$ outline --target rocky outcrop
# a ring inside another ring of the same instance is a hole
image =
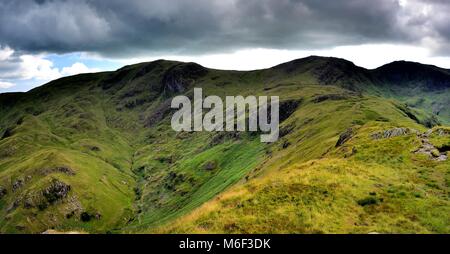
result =
[[[282,122],[285,120],[296,111],[301,102],[301,100],[288,100],[286,101],[281,101],[279,107],[279,121]]]
[[[83,206],[75,195],[73,195],[68,198],[66,207],[66,218],[69,219],[75,216],[79,216],[83,210]]]
[[[75,171],[69,167],[65,166],[59,166],[61,167],[47,168],[46,168],[38,170],[42,175],[48,175],[54,173],[63,173],[69,175],[75,175]]]
[[[441,128],[437,128],[430,132],[433,133],[434,133],[438,135],[439,136],[443,136],[450,135],[450,129],[446,128],[445,128],[439,127]]]
[[[22,188],[24,185],[32,180],[32,176],[30,175],[26,175],[28,176],[18,178],[13,182],[12,187],[12,191],[15,192]]]
[[[437,148],[428,139],[431,134],[435,133],[438,135],[447,135],[446,133],[447,129],[439,128],[435,130],[431,129],[423,133],[420,133],[416,130],[408,128],[393,128],[393,129],[377,132],[371,134],[372,139],[379,140],[377,139],[389,138],[408,135],[415,134],[419,137],[421,141],[421,147],[414,151],[414,153],[426,154],[432,159],[438,161],[444,161],[448,159],[447,153],[447,149],[444,147],[446,146]]]
[[[446,153],[441,153],[434,145],[430,143],[428,139],[424,138],[421,140],[422,144],[421,147],[416,151],[414,152],[417,153],[426,154],[427,155],[434,160],[439,161],[444,161],[448,158]]]
[[[436,161],[444,161],[448,159],[447,151],[450,150],[450,149],[446,149],[446,146],[438,147],[438,148],[433,145],[429,140],[429,136],[434,133],[441,136],[444,135],[448,135],[444,132],[449,130],[445,129],[443,129],[439,128],[435,130],[431,130],[431,129],[426,132],[419,135],[419,136],[421,140],[421,147],[415,151],[415,153],[428,155],[429,158]]]
[[[193,63],[184,63],[173,66],[166,71],[163,76],[162,81],[162,92],[167,95],[179,93],[187,90],[188,87],[197,79],[207,74],[207,69],[200,65]]]
[[[346,142],[354,135],[354,131],[353,128],[348,128],[345,132],[341,133],[337,142],[335,146],[336,147],[338,147],[342,145]]]
[[[50,185],[42,191],[43,195],[48,203],[52,204],[62,199],[67,197],[70,190],[71,190],[71,186],[64,183],[56,179],[54,179]]]
[[[395,128],[391,129],[374,133],[371,134],[371,138],[376,140],[384,138],[390,138],[399,136],[403,136],[408,135],[413,133],[417,133],[417,131],[413,129],[407,128]]]

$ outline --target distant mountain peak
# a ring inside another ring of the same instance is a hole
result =
[[[271,67],[274,69],[291,69],[299,67],[301,67],[306,64],[318,64],[316,65],[323,64],[348,66],[352,66],[356,67],[356,65],[352,62],[345,59],[333,57],[328,57],[313,55],[310,56],[302,58],[300,58]]]
[[[389,68],[390,69],[405,70],[412,71],[418,69],[430,68],[431,69],[443,70],[443,69],[433,65],[424,64],[417,62],[401,60],[397,60],[379,67],[376,69],[385,69]]]
[[[403,61],[395,61],[373,70],[373,74],[380,80],[386,82],[399,85],[406,84],[415,86],[420,85],[429,89],[441,89],[450,87],[450,73],[445,69],[432,65],[421,64],[417,62]]]

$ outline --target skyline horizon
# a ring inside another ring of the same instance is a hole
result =
[[[372,71],[391,64],[398,62],[414,63],[426,66],[430,66],[438,68],[443,70],[450,71],[450,68],[443,67],[435,64],[429,63],[425,63],[418,61],[407,60],[401,59],[389,61],[378,66],[373,68],[369,68],[358,64],[346,58],[329,55],[319,55],[311,54],[311,55],[303,57],[294,58],[290,60],[277,63],[267,67],[250,69],[239,69],[217,68],[211,67],[198,62],[192,61],[186,61],[174,59],[166,58],[160,58],[152,60],[136,62],[122,65],[116,68],[108,70],[101,70],[86,72],[75,73],[73,74],[61,76],[38,84],[32,87],[27,90],[20,90],[14,91],[13,89],[10,91],[2,91],[0,86],[0,94],[11,93],[26,93],[34,89],[38,88],[47,84],[54,81],[64,78],[84,74],[92,74],[106,72],[114,72],[125,67],[135,65],[154,62],[159,61],[170,61],[184,63],[195,63],[200,65],[203,67],[214,70],[233,71],[249,72],[254,71],[270,69],[278,66],[284,64],[298,60],[303,59],[314,57],[323,58],[330,58],[342,60],[350,62],[356,66],[365,70]],[[3,88],[3,90],[8,90],[8,88]]]
[[[200,65],[206,68],[215,70],[232,71],[243,71],[241,72],[264,70],[276,67],[276,66],[288,63],[294,61],[298,60],[312,57],[327,58],[332,58],[346,61],[350,62],[356,66],[370,71],[375,70],[384,66],[394,63],[399,62],[414,63],[426,66],[430,66],[438,68],[444,70],[450,71],[450,68],[446,68],[441,66],[430,63],[425,63],[418,61],[416,61],[401,59],[389,61],[378,66],[373,68],[368,68],[364,66],[358,64],[348,59],[342,57],[338,57],[329,55],[317,55],[313,54],[308,56],[302,57],[294,58],[290,60],[277,63],[267,67],[250,69],[239,69],[217,68],[207,66],[198,62],[192,61],[186,61],[174,59],[166,58],[160,58],[152,60],[137,62],[126,64],[121,65],[116,68],[108,70],[100,70],[88,72],[84,72],[76,73],[68,75],[61,76],[38,84],[32,87],[27,90],[21,90],[1,91],[9,89],[7,88],[0,89],[0,94],[11,93],[26,93],[36,88],[38,88],[56,80],[63,78],[74,76],[82,74],[92,74],[106,72],[114,72],[122,68],[129,66],[140,64],[149,63],[157,61],[170,61],[184,63],[195,63]]]

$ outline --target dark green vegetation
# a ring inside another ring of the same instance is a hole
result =
[[[0,94],[0,232],[42,232],[46,230],[96,232],[288,232],[297,233],[340,232],[450,232],[450,163],[447,158],[450,146],[449,125],[450,74],[445,69],[412,63],[396,62],[371,71],[361,68],[345,60],[332,58],[308,57],[263,70],[244,72],[207,69],[193,63],[158,61],[127,66],[114,72],[78,75],[57,80],[26,93]],[[280,114],[282,118],[280,140],[272,144],[259,143],[259,134],[251,133],[174,132],[170,127],[170,99],[177,94],[192,96],[192,87],[202,87],[204,95],[279,95],[281,101]]]

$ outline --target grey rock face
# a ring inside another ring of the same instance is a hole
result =
[[[417,131],[413,129],[405,128],[394,128],[392,129],[387,130],[379,132],[378,132],[371,134],[372,139],[376,139],[374,140],[385,138],[390,138],[400,136],[408,135],[412,133],[417,133]]]
[[[335,146],[336,147],[343,145],[346,142],[354,135],[354,130],[352,128],[348,128],[345,132],[341,133],[337,142]]]
[[[181,64],[174,66],[167,70],[162,79],[163,92],[167,94],[179,93],[185,91],[194,81],[200,77],[204,76],[208,72],[207,69],[197,64],[191,63]]]
[[[49,187],[45,188],[43,191],[43,196],[46,198],[49,203],[53,203],[66,197],[67,197],[68,194],[71,188],[71,186],[66,184],[65,183],[58,180],[54,179]]]

